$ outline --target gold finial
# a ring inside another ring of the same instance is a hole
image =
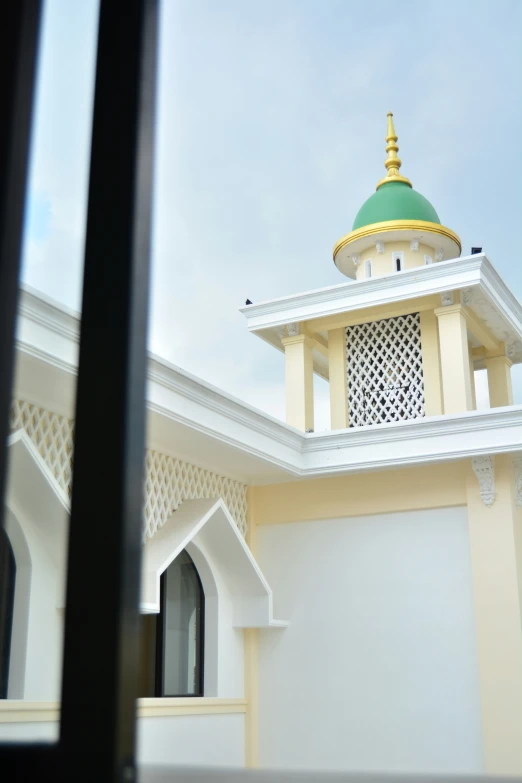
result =
[[[389,111],[387,115],[388,119],[387,138],[386,136],[387,145],[386,149],[388,156],[385,162],[385,166],[387,170],[387,175],[377,183],[376,191],[384,184],[391,182],[402,182],[412,187],[411,182],[399,173],[401,162],[397,154],[399,148],[397,144],[398,137],[395,132],[393,121],[393,113]]]

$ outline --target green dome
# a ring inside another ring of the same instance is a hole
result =
[[[368,225],[380,222],[396,220],[416,220],[440,224],[439,217],[430,202],[404,182],[393,181],[381,185],[377,191],[362,205],[354,221],[352,231]]]

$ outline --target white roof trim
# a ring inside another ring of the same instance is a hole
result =
[[[209,552],[232,597],[234,610],[234,628],[285,627],[287,623],[273,619],[272,602],[272,592],[253,556],[238,530],[224,502],[220,499],[185,500],[179,508],[144,546],[142,573],[142,594],[141,611],[156,614],[160,611],[160,576],[188,544],[201,542],[205,551]]]
[[[9,465],[6,504],[19,520],[25,519],[37,524],[45,536],[59,575],[56,599],[56,607],[62,610],[65,606],[66,572],[68,529],[70,506],[69,500],[25,431],[21,429],[11,434],[7,440],[9,455]]]
[[[484,253],[470,256],[416,268],[380,277],[354,281],[242,307],[240,311],[246,316],[249,331],[258,333],[270,342],[279,345],[279,340],[268,331],[287,324],[355,311],[369,307],[385,305],[414,298],[427,296],[451,290],[477,289],[495,310],[502,321],[508,338],[522,341],[522,305],[513,295]],[[499,339],[507,338],[499,335]]]
[[[331,432],[304,434],[156,356],[150,355],[148,365],[147,403],[149,447],[249,484],[264,484],[304,477],[357,472],[496,453],[516,451],[521,440],[522,406],[502,408]],[[18,345],[17,394],[27,401],[69,417],[73,417],[77,351],[76,333],[79,327],[77,316],[70,311],[61,312],[55,304],[28,291],[23,291]],[[442,273],[449,289],[455,282],[455,269],[467,288],[487,291],[492,310],[501,302],[504,320],[518,326],[521,307],[483,255],[432,265]],[[372,283],[390,282],[390,278],[376,278],[323,290],[356,289]],[[399,278],[431,271],[432,266],[396,274],[392,283],[399,285]]]

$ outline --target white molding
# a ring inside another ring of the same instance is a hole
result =
[[[513,456],[512,460],[513,464],[514,476],[515,502],[517,507],[522,507],[522,453],[518,453]]]
[[[495,498],[495,486],[494,463],[494,457],[491,455],[485,455],[472,458],[472,467],[479,483],[479,489],[481,498],[484,504],[488,507],[493,505]]]
[[[140,610],[145,613],[158,613],[160,609],[160,577],[177,556],[192,542],[209,554],[212,562],[221,564],[221,574],[233,604],[233,627],[238,628],[285,628],[289,623],[273,618],[273,596],[272,591],[222,499],[209,499],[185,500],[146,543],[143,549]]]
[[[137,700],[137,708],[138,717],[156,717],[171,716],[246,713],[247,707],[247,700],[243,698],[221,698],[203,697],[181,698],[143,698]]]
[[[303,434],[292,427],[207,383],[185,371],[172,365],[159,357],[149,354],[147,378],[149,382],[154,382],[192,401],[213,412],[218,413],[233,421],[291,448],[298,448]],[[148,400],[148,408],[164,415],[171,413],[176,417],[178,413],[152,403]],[[187,420],[181,415],[179,420]],[[209,429],[204,427],[202,431]]]
[[[18,311],[19,317],[23,317],[61,336],[79,343],[80,331],[80,313],[62,304],[27,285],[23,284],[20,288]]]
[[[386,305],[415,298],[465,289],[475,289],[496,313],[503,330],[507,332],[509,339],[517,341],[517,354],[514,361],[522,361],[522,307],[484,254],[470,256],[413,268],[402,272],[344,283],[240,308],[247,321],[248,329],[272,344],[279,343],[275,327],[291,322],[308,320],[357,311],[363,308]],[[499,335],[498,339],[506,339]]]
[[[152,717],[217,714],[245,713],[247,708],[247,701],[243,698],[194,697],[188,698],[178,697],[174,698],[142,698],[137,700],[137,717]],[[0,723],[20,723],[53,722],[59,721],[61,706],[60,702],[38,702],[18,700],[0,700]]]

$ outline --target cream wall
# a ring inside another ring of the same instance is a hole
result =
[[[360,263],[357,267],[356,274],[356,279],[360,280],[366,277],[364,262],[370,258],[372,261],[372,277],[377,277],[392,274],[396,271],[392,255],[393,252],[403,252],[403,265],[402,270],[411,269],[416,267],[425,265],[425,261],[424,256],[427,255],[431,257],[433,263],[435,263],[435,249],[431,246],[419,243],[417,251],[411,250],[411,244],[409,240],[407,241],[396,241],[384,243],[384,249],[382,253],[378,253],[375,241],[369,248],[360,253]]]
[[[259,766],[267,767],[370,771],[437,772],[482,772],[483,766],[479,685],[467,516],[465,507],[450,508],[258,526],[257,533],[258,562],[274,589],[275,611],[290,620],[284,634],[261,631],[259,635]]]
[[[266,486],[252,487],[249,491],[250,515],[256,532],[263,525],[328,518],[381,514],[398,511],[402,512],[421,509],[442,508],[467,504],[466,487],[467,461],[458,461],[449,463],[328,478]]]

